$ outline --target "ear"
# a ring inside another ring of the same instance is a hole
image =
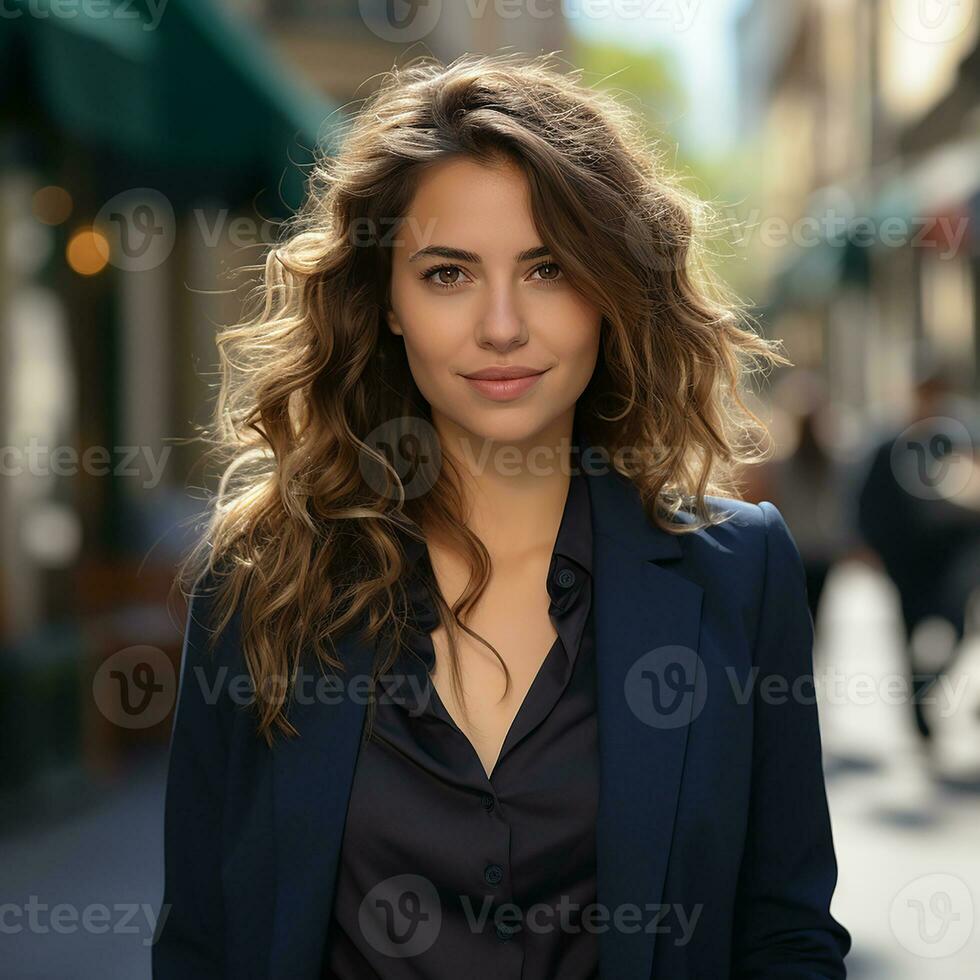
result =
[[[389,307],[386,313],[386,320],[392,333],[396,335],[402,336],[403,332],[397,317],[393,309]]]

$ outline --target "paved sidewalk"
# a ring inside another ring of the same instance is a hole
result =
[[[833,912],[853,934],[854,946],[847,975],[859,980],[976,980],[980,975],[980,930],[975,926],[980,904],[980,651],[976,636],[968,640],[931,708],[937,745],[933,760],[921,752],[908,703],[901,703],[903,667],[898,655],[899,623],[895,597],[885,579],[864,566],[849,563],[833,572],[818,625],[817,673],[822,679],[820,710],[830,802],[840,874]]]
[[[0,976],[6,980],[143,980],[150,977],[150,943],[162,896],[162,820],[166,766],[165,752],[137,761],[120,784],[70,818],[53,825],[36,828],[25,827],[0,839],[0,903],[14,903],[21,911],[16,918],[6,915],[5,926],[23,925],[22,931],[3,934]]]

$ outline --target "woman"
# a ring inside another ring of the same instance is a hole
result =
[[[357,116],[338,156],[321,164],[297,225],[268,259],[257,314],[219,338],[225,369],[217,416],[232,456],[207,536],[187,567],[193,590],[167,786],[164,916],[153,955],[156,978],[543,978],[843,977],[850,936],[828,913],[837,877],[810,677],[812,633],[799,554],[777,509],[735,499],[731,473],[758,445],[757,421],[739,397],[746,372],[786,359],[738,319],[696,260],[693,201],[662,170],[633,116],[540,59],[464,57],[447,68],[423,62],[394,74]]]

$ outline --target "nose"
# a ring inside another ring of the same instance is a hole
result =
[[[500,282],[488,288],[486,306],[477,322],[476,331],[476,340],[481,349],[492,350],[503,353],[522,346],[527,343],[528,335],[525,319],[517,299],[514,284],[507,282]]]

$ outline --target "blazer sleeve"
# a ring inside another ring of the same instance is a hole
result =
[[[184,641],[176,711],[172,730],[164,812],[164,895],[152,951],[152,977],[157,980],[218,980],[225,975],[221,848],[223,801],[228,752],[222,715],[225,709],[222,681],[227,674],[227,652],[234,619],[212,652],[207,649],[210,617],[209,598],[195,589],[190,600]]]
[[[813,624],[807,602],[804,570],[798,549],[779,510],[766,500],[760,504],[766,536],[766,566],[754,661],[758,672],[753,690],[754,728],[751,798],[747,834],[737,888],[733,943],[732,980],[839,980],[846,977],[844,959],[851,947],[851,934],[830,914],[829,908],[837,881],[837,868],[824,780],[821,742],[813,676]]]

